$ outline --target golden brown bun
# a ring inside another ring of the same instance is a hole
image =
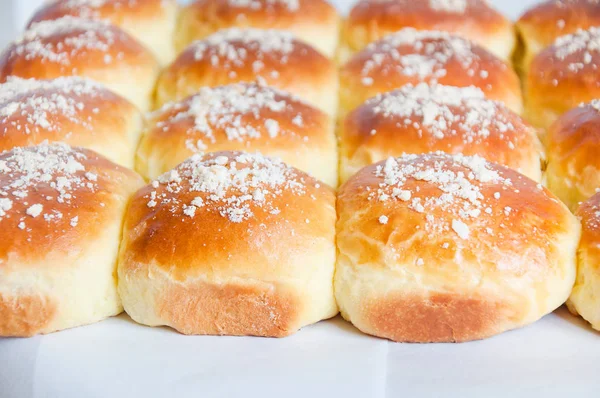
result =
[[[525,12],[516,23],[516,27],[521,40],[522,49],[520,49],[521,57],[518,61],[521,69],[526,72],[534,57],[544,49],[551,45],[558,37],[573,33],[580,29],[587,29],[591,27],[600,25],[600,2],[596,0],[547,0],[532,7]]]
[[[595,194],[600,185],[600,101],[595,100],[590,103],[574,108],[559,118],[549,129],[545,138],[547,148],[548,164],[546,172],[547,187],[574,211],[578,208],[579,204]]]
[[[341,159],[340,164],[341,182],[345,181],[363,167],[388,158],[406,153],[419,154],[440,151],[453,154],[478,155],[492,161],[515,169],[536,181],[541,181],[541,165],[543,149],[535,130],[520,117],[500,103],[485,98],[482,91],[474,87],[462,88],[438,85],[432,86],[422,83],[416,86],[408,85],[401,89],[372,98],[349,114],[339,129]]]
[[[578,253],[578,264],[577,279],[570,298],[567,304],[570,310],[575,314],[579,314],[590,323],[593,328],[600,331],[600,194],[596,194],[580,206],[576,213],[582,223],[582,235]]]
[[[302,327],[334,316],[337,312],[332,286],[335,258],[335,195],[332,189],[309,176],[276,160],[240,152],[217,152],[203,156],[196,155],[142,189],[133,198],[125,224],[119,262],[119,292],[127,312],[137,322],[151,326],[167,325],[185,334],[242,335],[282,337],[293,333]]]
[[[412,28],[406,28],[369,45],[363,50],[354,56],[340,70],[340,107],[341,113],[350,111],[377,94],[393,90],[409,83],[416,84],[422,82],[461,87],[475,86],[481,89],[489,98],[505,102],[509,108],[518,113],[522,112],[523,105],[519,78],[509,65],[482,48],[464,39],[444,32],[430,31],[418,31]]]
[[[526,116],[535,126],[546,129],[564,113],[584,102],[588,102],[600,96],[600,43],[600,28],[591,28],[585,31],[579,31],[572,35],[563,36],[556,40],[554,44],[537,55],[532,62],[525,84]]]
[[[511,21],[494,9],[484,0],[360,0],[351,10],[342,30],[342,40],[343,44],[340,53],[341,62],[347,60],[351,54],[361,50],[369,44],[405,27],[411,27],[421,30],[434,30],[451,32],[471,40],[486,48],[499,57],[506,60],[510,59],[516,42]]]
[[[240,82],[260,82],[295,94],[331,115],[335,114],[337,107],[337,92],[338,82],[336,65],[329,59],[308,45],[295,39],[291,33],[272,30],[242,29],[233,28],[221,31],[191,45],[162,73],[157,85],[157,108],[168,102],[178,101],[196,93],[202,87],[211,87]]]
[[[176,45],[179,53],[195,40],[203,39],[220,30],[233,27],[242,28],[274,29],[290,31],[301,40],[309,44],[330,58],[334,56],[338,45],[339,27],[339,17],[335,8],[324,0],[254,0],[250,1],[228,0],[195,0],[181,11],[176,38]]]
[[[138,150],[137,169],[145,177],[153,179],[170,170],[195,153],[227,150],[253,152],[258,151],[266,155],[278,157],[288,164],[305,171],[332,186],[337,186],[338,176],[337,143],[332,118],[289,94],[272,88],[249,83],[240,83],[232,85],[213,88],[203,87],[199,93],[181,102],[169,104],[150,115],[142,141]]]
[[[129,170],[118,166],[92,151],[67,146],[61,143],[14,149],[0,154],[0,277],[0,336],[30,336],[93,323],[122,312],[115,278],[117,257],[123,218],[129,198],[143,183],[141,177]]]
[[[124,97],[143,110],[149,109],[155,81],[159,71],[158,63],[148,50],[119,28],[104,21],[94,21],[68,16],[57,20],[41,22],[33,25],[19,38],[12,43],[0,56],[0,82],[5,82],[8,76],[16,76],[24,78],[51,79],[62,76],[80,76],[89,78],[104,84],[111,90]]]
[[[46,4],[37,11],[29,22],[29,27],[34,23],[49,20],[53,20],[68,16],[80,17],[90,19],[100,19],[107,20],[121,28],[149,49],[161,64],[166,65],[175,58],[174,38],[178,11],[177,0],[57,0]]]
[[[36,145],[46,141],[54,142],[59,141],[72,145],[91,149],[105,156],[110,160],[126,167],[133,168],[135,153],[143,126],[143,117],[134,105],[95,82],[77,77],[63,77],[52,80],[38,80],[9,77],[7,82],[0,85],[0,151],[8,150],[15,147]]]
[[[337,229],[338,259],[335,278],[336,297],[342,315],[363,332],[400,342],[462,342],[484,338],[534,322],[563,304],[570,294],[576,275],[576,250],[580,235],[580,223],[560,201],[542,186],[512,170],[486,161],[482,158],[438,153],[423,155],[409,155],[396,159],[392,158],[363,169],[340,188],[338,199],[338,218]]]

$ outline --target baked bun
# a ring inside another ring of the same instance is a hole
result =
[[[474,87],[462,88],[438,85],[432,86],[422,83],[416,86],[408,85],[398,90],[383,94],[369,100],[349,114],[340,127],[341,181],[345,181],[363,167],[385,159],[407,153],[420,154],[438,151],[454,154],[479,155],[489,160],[515,169],[536,181],[541,181],[541,164],[543,149],[535,130],[520,117],[500,103],[485,98],[482,91]]]
[[[92,151],[70,147],[65,144],[45,144],[38,146],[14,149],[0,154],[0,317],[0,336],[32,336],[93,323],[118,314],[122,311],[115,277],[118,251],[123,218],[129,197],[143,184],[142,179],[132,171],[118,166]]]
[[[149,49],[160,63],[165,65],[172,61],[175,56],[174,39],[178,10],[177,0],[56,0],[42,6],[34,15],[30,21],[29,25],[42,21],[58,19],[67,16],[107,20],[121,28]]]
[[[577,279],[570,298],[567,303],[570,310],[576,315],[580,315],[591,324],[594,329],[600,331],[600,193],[593,196],[581,205],[576,213],[582,224],[582,235],[578,252],[578,264]]]
[[[545,138],[547,149],[548,163],[546,173],[547,187],[574,211],[580,203],[595,194],[600,185],[600,100],[595,100],[569,111],[559,118],[549,129]]]
[[[181,102],[168,104],[158,111],[150,115],[144,135],[138,151],[138,171],[148,178],[153,179],[170,170],[195,153],[234,150],[250,152],[258,151],[266,155],[279,157],[288,164],[305,171],[332,186],[337,186],[338,174],[337,142],[332,119],[324,113],[308,105],[297,98],[276,89],[249,83],[239,83],[233,85],[199,89],[199,93]]]
[[[333,58],[337,49],[339,33],[339,17],[335,8],[324,0],[196,0],[182,10],[177,31],[176,44],[179,52],[196,40],[203,39],[220,30],[233,27],[244,28],[273,29],[290,31],[301,40],[309,44],[328,57]]]
[[[399,342],[462,342],[485,338],[532,323],[562,305],[569,296],[576,276],[576,252],[580,234],[579,222],[560,201],[542,186],[512,170],[486,161],[482,158],[438,153],[394,158],[364,168],[341,187],[338,197],[338,215],[337,232],[338,258],[335,277],[335,292],[341,314],[363,332]]]
[[[340,53],[341,61],[347,60],[350,55],[364,48],[370,43],[380,39],[389,34],[407,27],[411,27],[421,30],[434,30],[451,32],[471,40],[486,48],[499,57],[506,60],[510,59],[514,48],[516,40],[511,21],[489,5],[486,0],[360,0],[351,10],[342,30],[342,39],[343,43]]]
[[[528,67],[535,56],[544,49],[553,44],[556,39],[561,36],[574,33],[578,30],[600,25],[600,2],[596,0],[547,0],[533,6],[524,13],[517,22],[516,26],[522,47],[519,51],[520,55],[518,60],[519,66],[523,71],[527,71]]]
[[[47,141],[60,141],[73,145],[91,149],[105,156],[110,160],[126,167],[133,168],[135,153],[143,126],[143,117],[137,108],[125,99],[113,93],[98,83],[78,77],[63,77],[52,80],[38,80],[9,77],[6,83],[0,85],[0,151],[8,150],[15,147],[32,146]]]
[[[119,28],[104,21],[94,21],[75,17],[67,16],[60,19],[33,24],[23,35],[12,43],[0,56],[0,82],[5,82],[8,76],[16,76],[24,78],[51,79],[62,76],[80,76],[90,78],[104,84],[114,92],[124,97],[143,110],[149,109],[155,81],[159,71],[158,63],[148,50]]]
[[[406,84],[425,82],[431,84],[436,83],[460,87],[475,86],[480,88],[489,98],[505,102],[508,107],[521,114],[523,108],[519,78],[509,65],[482,48],[464,39],[444,32],[430,31],[418,31],[412,28],[406,28],[369,45],[341,68],[340,75],[340,104],[341,112],[350,111],[375,95],[401,87]]]
[[[556,40],[554,44],[537,55],[532,62],[525,84],[526,90],[526,114],[531,122],[538,127],[547,128],[562,114],[584,102],[588,102],[600,96],[600,28],[591,28],[585,31],[579,31],[572,35],[563,36]]]
[[[217,152],[202,156],[197,154],[142,189],[134,196],[125,224],[118,269],[120,294],[126,311],[137,322],[151,326],[167,325],[185,334],[240,335],[279,337],[290,335],[302,327],[333,316],[337,313],[332,284],[335,264],[335,193],[330,187],[279,161],[257,155],[238,152]]]
[[[338,84],[337,67],[332,61],[308,45],[295,39],[291,33],[283,31],[233,28],[221,31],[191,45],[162,73],[157,85],[157,108],[169,102],[178,101],[196,93],[201,87],[211,87],[240,82],[254,82],[279,88],[299,96],[315,106],[333,115],[337,108],[337,92]]]

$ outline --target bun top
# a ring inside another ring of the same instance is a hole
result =
[[[599,250],[598,243],[600,240],[600,193],[596,193],[595,195],[580,205],[576,213],[582,223],[582,238],[581,245],[586,247],[587,250]]]
[[[333,190],[304,173],[281,162],[261,155],[236,152],[215,152],[203,156],[194,155],[176,168],[160,177],[138,192],[132,200],[126,230],[136,229],[137,239],[129,245],[134,263],[154,263],[185,278],[191,272],[212,273],[223,267],[228,269],[238,264],[237,257],[247,262],[262,256],[281,256],[275,245],[287,244],[298,249],[316,236],[328,239],[333,221],[331,216],[335,198]],[[256,262],[256,267],[262,268],[274,263],[272,259]],[[265,240],[265,235],[278,238]],[[207,263],[206,258],[215,260]]]
[[[99,224],[108,217],[114,219],[115,203],[119,203],[121,208],[127,203],[129,191],[141,185],[141,178],[133,172],[118,166],[89,150],[73,148],[61,143],[53,144],[44,143],[38,146],[14,149],[0,154],[0,224],[2,228],[2,238],[0,242],[0,258],[3,262],[12,257],[35,259],[45,258],[53,253],[62,256],[92,241]],[[21,261],[20,263],[39,264],[35,261]]]
[[[438,151],[482,156],[487,159],[517,169],[536,180],[541,180],[540,159],[542,147],[532,127],[501,103],[486,99],[482,91],[474,87],[461,88],[441,85],[430,86],[423,83],[416,86],[408,85],[400,89],[374,97],[348,115],[344,125],[342,140],[351,154],[360,147],[378,148],[380,152],[392,154],[409,153],[424,153]]]

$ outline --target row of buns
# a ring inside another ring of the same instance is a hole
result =
[[[581,175],[593,162],[594,144],[586,121],[600,108],[593,102],[570,111],[543,136],[545,151],[533,126],[520,116],[523,106],[518,77],[506,60],[515,45],[506,40],[509,24],[483,1],[360,1],[342,24],[340,51],[350,57],[339,73],[332,58],[337,48],[338,17],[328,3],[297,0],[197,1],[183,10],[178,23],[173,23],[174,2],[104,0],[99,2],[64,0],[46,6],[34,16],[35,23],[0,56],[0,149],[9,150],[0,155],[0,220],[7,224],[0,283],[0,335],[33,335],[91,323],[125,310],[137,322],[151,326],[168,325],[185,334],[284,336],[338,312],[366,333],[399,341],[421,342],[464,341],[483,338],[533,322],[565,302],[577,283],[569,306],[597,326],[593,251],[575,267],[581,226],[565,205],[541,185],[543,168],[550,188],[572,208],[592,194],[595,174]],[[135,18],[163,21],[144,41],[136,42]],[[563,39],[570,52],[594,52],[594,45],[579,49],[581,32]],[[165,42],[176,31],[180,54],[168,53],[152,40]],[[584,221],[584,243],[597,224]],[[561,97],[540,90],[540,97],[556,103]],[[453,30],[449,33],[416,30],[406,26]],[[470,33],[444,26],[470,26]],[[527,83],[525,115],[530,113]],[[419,26],[418,18],[438,25]],[[371,21],[383,18],[392,28]],[[581,155],[573,162],[572,150]],[[337,195],[333,188],[344,182]]]

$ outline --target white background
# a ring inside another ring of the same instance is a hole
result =
[[[165,328],[152,329],[136,325],[125,315],[97,324],[32,339],[0,339],[0,398],[169,398],[258,397],[262,398],[341,397],[347,398],[422,397],[492,398],[497,397],[600,397],[600,334],[591,330],[588,325],[562,309],[531,326],[484,341],[458,345],[419,345],[397,344],[363,335],[339,318],[306,328],[296,335],[282,340],[222,337],[185,337]],[[37,0],[0,0],[0,39],[8,39],[23,22]],[[495,0],[496,6],[515,19],[532,0]],[[345,8],[352,2],[340,0],[336,2]]]

